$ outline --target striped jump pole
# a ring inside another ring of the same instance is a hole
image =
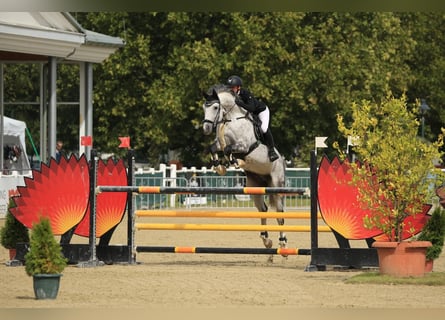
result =
[[[183,230],[206,231],[272,231],[295,232],[311,232],[311,226],[309,225],[306,226],[302,225],[258,225],[236,224],[189,224],[167,223],[136,223],[135,225],[138,230]],[[318,232],[331,232],[331,229],[327,226],[318,226]]]
[[[162,246],[137,246],[136,249],[137,252],[152,253],[180,253],[213,254],[244,254],[267,255],[311,255],[310,249],[286,248],[246,248],[202,247],[184,247]]]
[[[294,194],[301,195],[304,193],[304,189],[299,188],[283,187],[210,187],[184,187],[150,186],[96,186],[96,193],[107,192],[128,192],[144,194],[241,194],[256,195],[279,194]]]
[[[297,219],[310,219],[310,212],[261,212],[237,211],[230,211],[208,210],[195,210],[191,211],[181,210],[136,210],[136,217],[171,217],[200,218],[274,218]],[[321,214],[318,214],[318,218],[321,219]]]

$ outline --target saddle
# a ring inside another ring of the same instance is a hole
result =
[[[261,129],[261,125],[262,123],[258,115],[254,114],[251,114],[252,118],[252,121],[254,129],[255,137],[262,143],[264,143],[264,135]]]

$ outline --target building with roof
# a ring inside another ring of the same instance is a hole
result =
[[[57,66],[62,63],[78,63],[79,70],[79,154],[85,153],[89,157],[89,147],[80,145],[80,136],[93,136],[93,64],[102,62],[117,50],[125,45],[123,39],[84,29],[71,14],[64,12],[0,12],[0,132],[3,133],[3,119],[5,103],[4,98],[4,65],[10,63],[39,63],[41,67],[40,95],[39,99],[40,109],[40,157],[43,161],[55,156],[57,136]],[[0,161],[4,158],[1,153]],[[4,166],[0,162],[0,169]],[[4,141],[0,140],[2,146]]]

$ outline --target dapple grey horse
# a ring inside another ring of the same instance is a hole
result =
[[[216,130],[216,139],[210,150],[214,167],[219,174],[225,174],[225,168],[221,163],[218,157],[218,152],[223,152],[224,156],[230,163],[243,169],[246,175],[247,187],[285,187],[285,161],[281,154],[278,160],[270,163],[267,148],[260,140],[254,126],[255,121],[251,114],[235,103],[235,94],[224,85],[214,85],[204,95],[205,101],[203,107],[205,116],[203,122],[203,131],[206,136]],[[269,197],[269,204],[271,211],[283,212],[283,200],[281,195],[272,193]],[[258,211],[263,212],[268,211],[264,195],[253,195],[254,204]],[[261,237],[266,248],[272,248],[272,241],[268,237],[268,231],[262,231]],[[279,247],[286,247],[287,239],[284,232],[280,232],[279,239]],[[284,219],[280,218],[276,220],[280,226],[284,224]],[[266,225],[267,219],[261,219],[261,224]],[[272,262],[272,255],[268,260]]]

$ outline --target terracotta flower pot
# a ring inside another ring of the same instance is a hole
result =
[[[16,250],[14,247],[13,249],[9,249],[9,258],[10,260],[14,260],[16,256]]]
[[[377,241],[373,243],[373,247],[377,249],[380,273],[400,277],[415,276],[419,277],[425,275],[426,249],[432,245],[429,241],[395,242],[385,242]]]
[[[425,273],[429,273],[432,272],[433,268],[434,260],[426,260],[425,267]]]

